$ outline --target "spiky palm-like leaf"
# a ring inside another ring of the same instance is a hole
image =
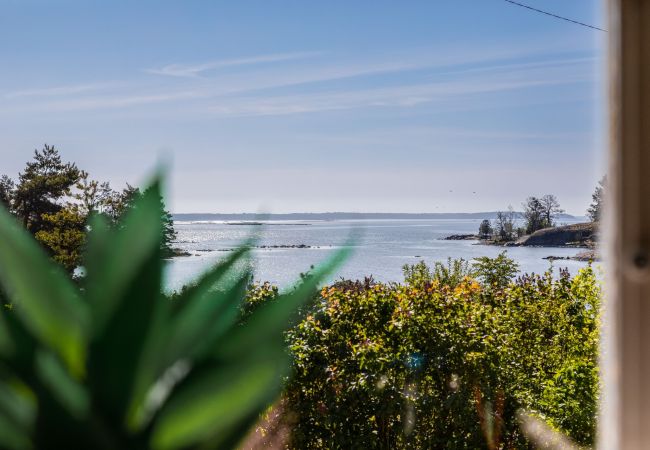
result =
[[[100,216],[92,221],[85,261],[86,275],[83,288],[75,286],[6,211],[0,208],[0,283],[12,306],[0,313],[0,447],[15,449],[119,449],[232,448],[277,394],[288,365],[282,334],[297,318],[299,307],[311,298],[322,279],[345,256],[343,251],[276,301],[258,308],[242,325],[239,315],[250,274],[242,262],[250,256],[246,244],[208,271],[173,304],[161,293],[162,269],[160,250],[161,229],[160,190],[158,181],[149,188],[117,229],[110,229]]]

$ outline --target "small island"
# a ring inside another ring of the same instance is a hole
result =
[[[593,202],[587,211],[591,221],[587,222],[564,225],[557,225],[558,218],[564,212],[555,196],[550,194],[540,197],[530,197],[522,204],[523,212],[515,212],[511,206],[504,212],[498,212],[494,221],[484,219],[479,226],[478,234],[458,234],[447,236],[443,240],[473,240],[480,244],[485,245],[535,247],[561,247],[582,248],[587,249],[571,257],[548,256],[543,259],[553,260],[568,259],[582,261],[592,261],[600,259],[596,247],[604,181],[602,180],[593,195]]]

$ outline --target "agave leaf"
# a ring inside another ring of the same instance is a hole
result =
[[[214,340],[210,336],[217,334],[225,327],[224,321],[231,317],[235,322],[240,301],[235,302],[235,314],[231,312],[232,297],[240,291],[239,298],[243,298],[248,280],[250,276],[247,272],[223,291],[215,292],[214,288],[241,258],[246,255],[250,248],[252,239],[223,261],[205,273],[199,281],[185,290],[175,304],[169,303],[166,299],[162,299],[157,308],[136,374],[133,391],[127,414],[127,425],[132,431],[140,430],[155,411],[151,411],[147,401],[152,391],[156,389],[161,378],[169,368],[181,360],[185,363],[186,359],[198,354],[200,348],[204,348]],[[175,318],[171,313],[175,306],[176,310]]]
[[[149,370],[148,350],[154,343],[154,339],[168,314],[168,302],[164,301],[161,294],[162,268],[160,245],[162,236],[160,194],[160,183],[156,180],[133,205],[117,231],[112,232],[98,219],[94,222],[89,241],[89,254],[87,268],[87,295],[91,303],[96,325],[89,368],[92,372],[97,401],[107,410],[110,417],[119,422],[124,422],[136,391],[146,389],[140,386],[151,376],[145,373]]]
[[[244,423],[250,426],[276,394],[286,369],[287,358],[281,346],[266,345],[265,358],[240,356],[239,361],[228,361],[232,364],[224,364],[218,362],[200,369],[191,374],[174,393],[159,415],[152,431],[152,447],[158,449],[183,448],[203,442],[210,442],[209,448],[231,438],[230,433],[234,427],[239,428]]]
[[[25,327],[18,317],[14,310],[4,309],[0,315],[4,317],[4,323],[7,332],[11,337],[15,349],[10,355],[3,355],[3,360],[6,360],[12,371],[19,376],[26,374],[31,373],[34,365],[34,359],[38,343]]]
[[[32,444],[27,433],[16,428],[15,424],[3,414],[0,413],[0,447],[15,450],[24,450],[33,448]]]
[[[236,325],[241,315],[241,307],[245,297],[249,281],[251,277],[249,273],[245,273],[231,289],[213,300],[220,304],[219,311],[215,311],[214,320],[211,325],[205,328],[204,338],[196,343],[195,347],[189,352],[190,357],[197,361],[201,361],[206,357],[212,355],[219,344],[220,338]]]
[[[198,301],[215,288],[228,272],[242,259],[248,256],[254,240],[249,239],[226,257],[200,276],[198,280],[187,286],[185,286],[179,297],[175,300],[174,305],[179,313],[188,307],[192,306]]]
[[[212,351],[213,358],[194,369],[174,392],[157,416],[152,432],[152,447],[162,449],[184,447],[203,442],[208,449],[218,445],[234,442],[235,437],[230,433],[235,426],[239,431],[246,424],[252,424],[260,413],[277,392],[282,376],[286,371],[288,356],[285,351],[282,334],[299,316],[296,309],[313,296],[316,288],[323,280],[347,255],[349,251],[346,247],[337,253],[325,264],[308,277],[290,293],[282,296],[272,303],[261,307],[252,314],[244,325],[232,328],[219,342],[219,348]]]
[[[276,301],[262,306],[252,314],[243,326],[234,328],[228,335],[224,336],[215,352],[215,356],[227,358],[253,351],[258,344],[268,339],[281,339],[284,331],[296,323],[300,316],[299,308],[313,298],[317,288],[336,267],[340,265],[350,252],[350,248],[346,246],[337,252],[325,263],[318,268],[291,291],[278,297]]]
[[[161,321],[161,326],[156,326],[138,373],[140,379],[136,385],[129,413],[128,422],[131,429],[137,430],[143,427],[154,411],[147,411],[146,400],[152,389],[156,389],[156,383],[170,367],[177,363],[192,364],[208,353],[213,348],[218,337],[225,333],[238,319],[241,305],[250,276],[246,271],[224,291],[207,291],[195,301],[195,305],[188,306],[179,313],[184,316],[180,324],[167,320]]]
[[[6,324],[2,314],[0,312],[0,357],[7,357],[11,356],[15,354],[16,348],[15,344],[8,329],[8,325]],[[0,308],[4,308],[1,304]]]
[[[28,233],[17,224],[4,208],[0,207],[0,267],[0,281],[15,305],[15,310],[27,329],[36,336],[43,345],[57,352],[73,374],[80,376],[84,371],[86,348],[86,336],[89,324],[88,306],[79,299],[78,292],[61,268],[49,260],[43,251]]]
[[[212,336],[221,332],[228,325],[236,320],[239,310],[239,306],[245,295],[245,289],[250,279],[250,274],[247,270],[235,280],[227,282],[225,289],[217,291],[213,290],[215,284],[223,279],[228,271],[247,253],[247,249],[242,248],[203,276],[186,295],[177,301],[185,303],[173,320],[168,350],[168,362],[173,362],[181,356],[191,354],[196,357],[201,353],[201,349],[212,344]]]
[[[119,307],[119,302],[124,300],[125,294],[139,275],[142,267],[150,258],[151,254],[159,248],[162,230],[160,220],[161,212],[159,200],[160,190],[160,183],[156,180],[150,189],[146,190],[126,215],[119,230],[111,231],[103,218],[96,215],[91,223],[86,266],[87,274],[87,297],[91,305],[93,317],[93,331],[96,337],[104,332],[104,328]]]
[[[89,409],[90,403],[90,399],[85,387],[72,378],[63,367],[52,353],[44,351],[39,351],[36,356],[36,370],[43,385],[49,388],[51,394],[70,415],[78,419],[85,417]]]
[[[28,388],[15,379],[3,379],[0,385],[0,414],[2,415],[18,429],[23,432],[27,432],[33,425],[36,413],[36,407],[35,400],[32,393],[28,391]]]
[[[119,423],[124,421],[136,386],[144,375],[138,375],[138,370],[143,366],[143,359],[149,343],[152,328],[159,327],[162,314],[157,310],[170,305],[160,294],[161,288],[162,264],[159,247],[155,246],[148,257],[137,269],[129,284],[123,288],[122,301],[116,304],[117,308],[112,312],[110,321],[105,324],[103,333],[95,338],[91,345],[89,364],[90,379],[95,398],[111,419]]]
[[[143,409],[147,395],[157,381],[165,372],[165,350],[169,343],[170,314],[172,306],[168,299],[161,296],[152,309],[148,327],[147,334],[142,336],[143,344],[132,375],[132,386],[126,416],[126,424],[130,430],[137,431],[144,426],[146,417]]]

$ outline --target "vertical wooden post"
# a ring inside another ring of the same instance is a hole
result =
[[[639,449],[650,448],[650,0],[609,0],[610,127],[611,146],[608,179],[609,196],[606,203],[604,233],[607,267],[604,335],[602,351],[603,389],[600,423],[599,449]]]

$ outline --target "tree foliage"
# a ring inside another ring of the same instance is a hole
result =
[[[54,260],[59,263],[69,272],[73,272],[82,262],[82,254],[86,241],[86,217],[77,205],[69,205],[64,207],[56,213],[48,214],[43,214],[43,220],[47,226],[35,233],[35,238],[49,250]]]
[[[549,227],[555,226],[557,217],[561,214],[565,212],[560,206],[559,201],[555,195],[547,194],[539,199],[543,213],[543,217],[545,224]]]
[[[74,163],[64,163],[56,149],[46,144],[41,151],[35,150],[33,161],[27,162],[25,169],[19,175],[12,197],[12,206],[16,215],[26,228],[33,234],[48,227],[48,222],[43,216],[47,214],[54,214],[62,210],[65,197],[71,194],[71,190],[79,180],[81,173]]]
[[[516,224],[518,215],[510,205],[507,211],[498,211],[494,222],[493,231],[495,240],[507,242],[515,239],[517,235],[516,228]]]
[[[10,177],[3,175],[0,179],[0,203],[13,213],[50,253],[54,260],[61,263],[70,273],[82,263],[81,255],[83,254],[87,229],[86,224],[91,217],[98,214],[106,217],[112,227],[119,227],[122,218],[143,194],[138,188],[128,185],[121,191],[114,191],[108,182],[101,182],[91,179],[88,173],[80,169],[73,163],[64,163],[57,149],[46,144],[41,151],[35,151],[33,160],[28,162],[19,176],[17,185]],[[172,243],[176,236],[171,215],[164,207],[163,197],[159,197],[164,232],[161,247],[163,257],[173,256]]]
[[[592,222],[599,222],[601,217],[602,210],[602,206],[604,201],[604,195],[607,182],[606,176],[604,176],[599,182],[594,191],[592,195],[592,202],[588,208],[587,213],[589,217]]]
[[[6,175],[2,175],[0,178],[0,204],[10,211],[14,210],[13,209],[13,198],[15,187],[15,182],[11,178]]]
[[[479,226],[479,231],[478,231],[480,239],[488,239],[493,236],[494,231],[490,222],[488,219],[484,219]]]
[[[554,195],[548,194],[540,198],[532,196],[527,199],[523,205],[523,214],[525,222],[525,230],[528,235],[538,230],[555,226],[557,217],[565,211],[561,208],[558,200]]]
[[[480,281],[470,275],[454,286],[440,282],[422,263],[407,273],[405,284],[343,284],[324,288],[316,306],[302,322],[287,334],[294,365],[293,375],[287,385],[284,406],[291,431],[291,448],[415,448],[488,449],[529,447],[518,426],[517,411],[521,408],[532,411],[554,427],[568,433],[577,443],[588,445],[594,442],[598,381],[597,358],[600,286],[590,266],[573,278],[563,271],[556,280],[552,274],[528,275],[506,282],[512,275],[513,263],[503,255],[492,261],[479,261]]]

